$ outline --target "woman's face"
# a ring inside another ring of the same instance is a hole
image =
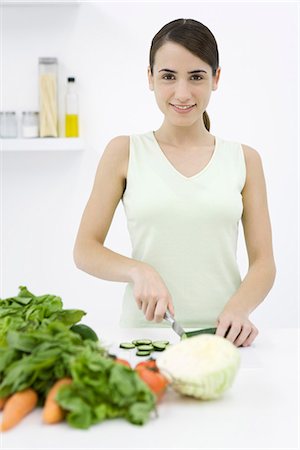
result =
[[[215,77],[212,76],[212,70],[209,65],[193,54],[184,47],[174,42],[167,42],[156,52],[152,76],[149,65],[148,70],[149,88],[154,91],[157,103],[163,114],[175,125],[190,125],[195,122],[202,119],[203,114],[209,102],[211,91],[217,89],[218,82],[220,74],[220,68],[218,68]],[[180,106],[188,105],[191,107],[186,110],[175,108]]]

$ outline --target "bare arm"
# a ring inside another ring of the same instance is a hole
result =
[[[244,279],[238,289],[230,299],[226,305],[219,319],[217,334],[224,336],[230,326],[230,331],[226,337],[237,345],[250,345],[256,336],[258,331],[254,325],[249,321],[248,316],[264,299],[272,287],[275,279],[276,270],[273,253],[272,242],[272,234],[267,202],[267,197],[265,181],[261,159],[257,151],[243,144],[247,170],[246,182],[242,193],[244,210],[242,220],[249,262],[249,269]]]
[[[113,218],[114,213],[121,198],[125,187],[124,168],[128,159],[129,137],[125,136],[118,136],[110,141],[105,149],[101,158],[97,169],[93,187],[82,217],[75,243],[73,255],[76,266],[80,269],[96,277],[107,280],[112,281],[128,282],[132,281],[132,274],[137,266],[143,263],[119,254],[107,248],[103,245]]]
[[[162,321],[167,306],[173,315],[174,309],[171,296],[163,280],[154,268],[148,264],[122,255],[103,246],[117,206],[124,192],[129,148],[129,136],[120,136],[111,140],[104,151],[97,169],[93,188],[83,214],[74,247],[74,260],[77,267],[93,276],[110,281],[127,282],[132,282],[134,286],[133,292],[138,308],[142,310],[147,320]]]

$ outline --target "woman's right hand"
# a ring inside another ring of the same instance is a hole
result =
[[[174,308],[171,296],[164,282],[161,277],[155,269],[149,265],[142,262],[131,271],[132,281],[134,285],[133,292],[138,308],[142,310],[147,320],[150,321],[161,322],[167,309],[169,309],[170,313],[174,316]]]

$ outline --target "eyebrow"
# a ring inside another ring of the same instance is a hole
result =
[[[201,72],[208,73],[204,70],[200,69],[201,70],[194,70],[187,73],[189,74],[199,73]],[[160,72],[164,71],[167,72],[174,73],[176,74],[177,72],[173,70],[165,68],[166,69],[162,69],[158,71]]]

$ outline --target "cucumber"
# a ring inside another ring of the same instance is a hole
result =
[[[153,341],[156,343],[161,343],[166,345],[166,347],[169,343],[169,341],[167,340],[162,340],[160,341]]]
[[[134,341],[135,345],[148,345],[152,344],[152,341],[149,339],[139,339]]]
[[[120,343],[119,347],[125,349],[130,349],[135,348],[135,345],[133,343],[127,342],[123,342],[121,343]]]
[[[167,340],[161,340],[153,341],[149,339],[135,339],[130,342],[121,342],[119,345],[120,348],[127,349],[131,349],[136,348],[136,355],[139,356],[146,356],[150,355],[152,351],[164,351],[169,345],[169,341]]]
[[[145,345],[138,345],[137,349],[140,351],[150,351],[154,350],[154,348],[152,344],[148,345],[144,344]]]
[[[217,328],[205,328],[207,329],[193,330],[195,331],[185,332],[185,337],[190,338],[188,337],[196,336],[202,334],[215,334]]]
[[[169,341],[165,340],[161,340],[157,341],[152,341],[152,345],[156,345],[156,344],[160,346],[161,345],[165,345],[166,347],[169,343]]]
[[[137,356],[149,356],[151,352],[152,351],[147,351],[137,350],[136,355]]]
[[[75,324],[69,329],[72,331],[78,334],[82,337],[83,340],[89,339],[96,342],[97,340],[98,342],[98,337],[94,330],[88,326],[84,324]]]
[[[161,342],[153,342],[153,346],[155,351],[162,351],[166,349],[166,344],[165,344]]]

